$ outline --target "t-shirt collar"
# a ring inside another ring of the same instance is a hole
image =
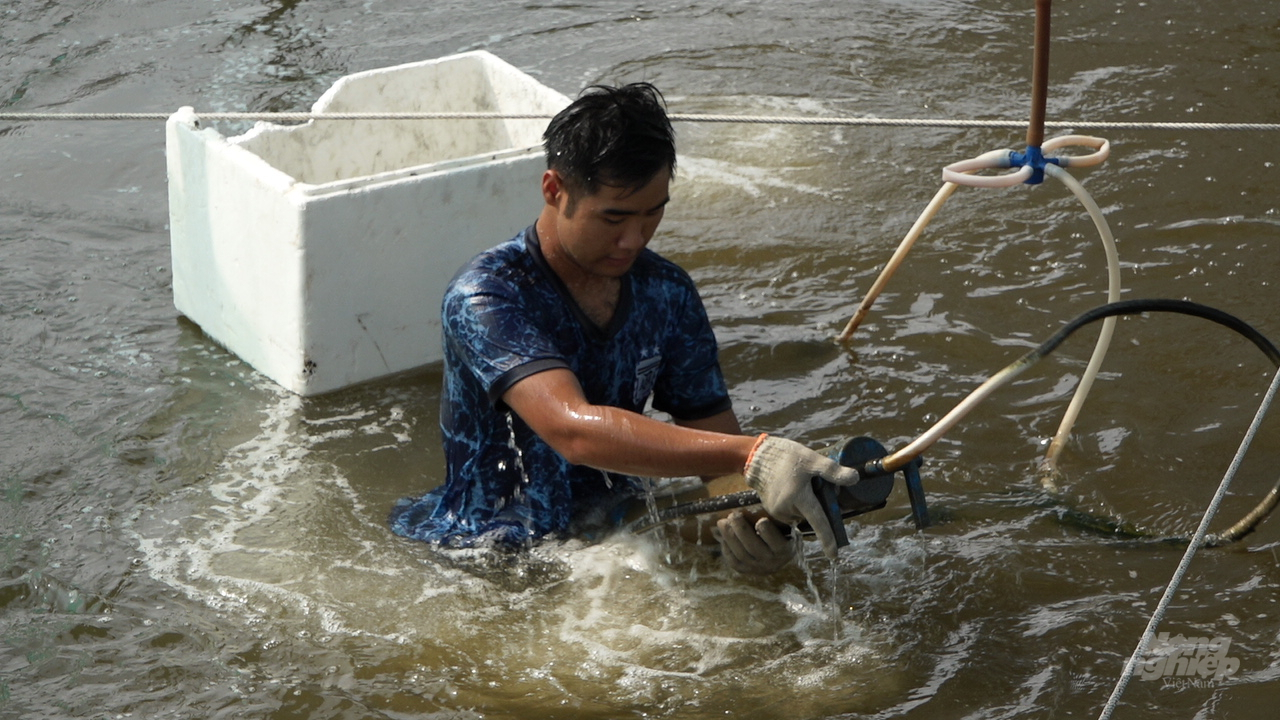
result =
[[[562,280],[547,261],[541,249],[540,242],[535,223],[527,228],[523,233],[525,247],[537,268],[542,272],[571,310],[588,335],[599,341],[611,340],[623,327],[632,309],[632,273],[630,269],[622,278],[618,305],[608,327],[603,330],[587,317]]]

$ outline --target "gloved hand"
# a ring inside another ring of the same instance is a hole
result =
[[[772,574],[789,564],[795,556],[800,543],[796,537],[784,537],[777,523],[767,517],[762,517],[752,526],[741,511],[734,511],[717,522],[713,534],[719,542],[725,563],[732,569],[740,573],[763,575]]]
[[[750,456],[744,473],[747,484],[758,494],[767,513],[778,521],[794,525],[802,520],[808,521],[818,538],[826,555],[830,558],[836,558],[836,543],[834,534],[812,485],[812,477],[816,475],[838,485],[852,485],[860,479],[856,469],[847,468],[793,441],[761,434]]]

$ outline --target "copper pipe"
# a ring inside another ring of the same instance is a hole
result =
[[[1049,67],[1050,17],[1051,0],[1036,0],[1036,18],[1033,63],[1032,94],[1031,114],[1026,136],[1028,147],[1039,147],[1043,144],[1046,112]]]

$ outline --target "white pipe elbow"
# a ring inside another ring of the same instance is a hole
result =
[[[1045,153],[1065,147],[1078,146],[1093,148],[1095,152],[1083,155],[1060,157],[1056,158],[1062,167],[1086,167],[1100,164],[1109,157],[1110,149],[1109,140],[1090,136],[1076,135],[1068,135],[1053,138],[1044,142],[1042,148]]]

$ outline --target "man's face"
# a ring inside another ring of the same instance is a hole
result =
[[[641,251],[652,238],[662,218],[669,196],[670,170],[663,168],[646,185],[638,189],[603,186],[593,195],[580,194],[572,198],[561,182],[557,197],[556,238],[559,249],[582,271],[592,276],[621,277],[629,270]]]

